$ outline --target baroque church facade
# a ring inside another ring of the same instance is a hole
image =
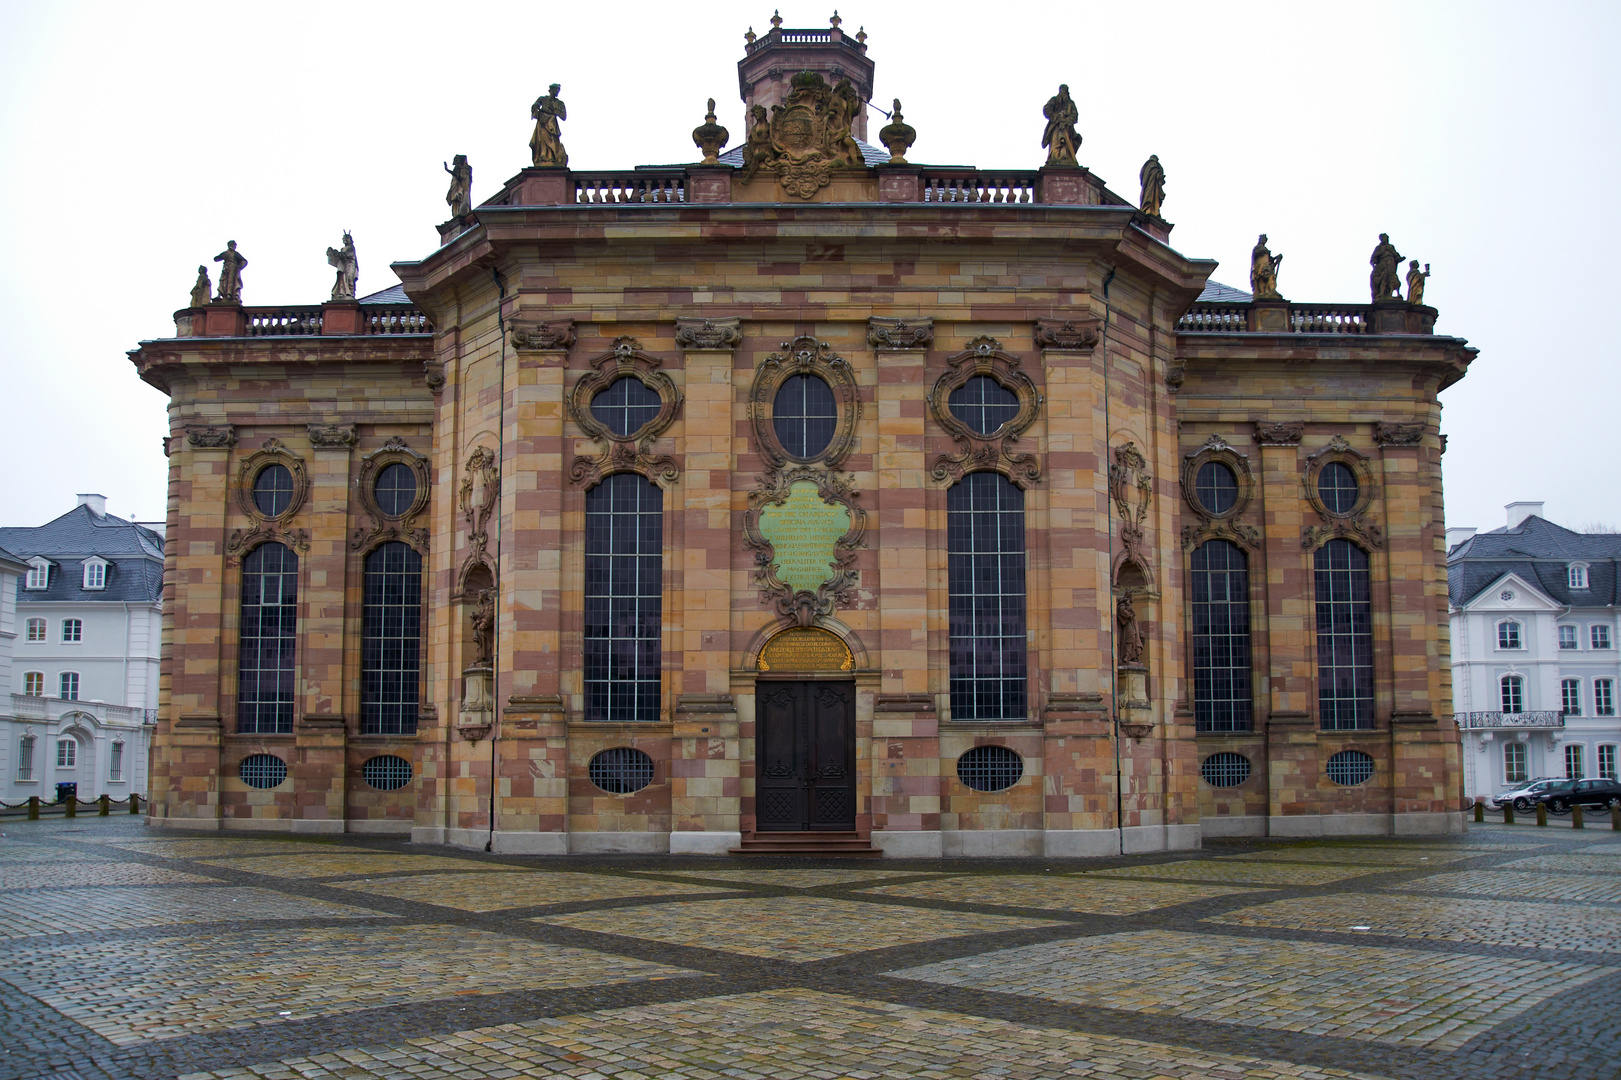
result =
[[[1215,265],[1170,247],[1157,159],[1145,166],[1138,206],[1076,162],[1075,106],[1064,89],[1047,104],[1046,166],[1025,171],[934,168],[905,160],[913,135],[896,108],[875,149],[865,138],[874,62],[836,20],[830,29],[750,34],[739,74],[747,127],[730,153],[713,111],[694,135],[703,163],[608,173],[568,164],[559,87],[536,101],[533,163],[476,208],[459,158],[437,250],[395,267],[403,287],[355,300],[350,244],[328,304],[245,308],[235,245],[223,252],[219,295],[202,279],[175,332],[130,353],[140,377],[171,396],[162,694],[151,776],[151,822],[171,827],[410,833],[414,840],[517,853],[831,851],[893,855],[1090,855],[1197,848],[1203,837],[1459,832],[1465,803],[1450,685],[1438,393],[1463,376],[1475,350],[1434,330],[1435,310],[1391,290],[1392,263],[1376,251],[1372,304],[1304,305],[1281,298],[1263,237],[1249,294],[1209,283]]]

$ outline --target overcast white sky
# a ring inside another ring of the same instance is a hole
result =
[[[1467,379],[1443,395],[1448,524],[1498,527],[1509,500],[1545,500],[1551,521],[1621,524],[1615,274],[1621,6],[1613,3],[998,3],[842,3],[845,30],[867,29],[880,105],[898,96],[919,136],[911,161],[1014,169],[1040,166],[1041,104],[1066,80],[1081,110],[1081,162],[1133,199],[1140,162],[1157,152],[1168,173],[1166,210],[1180,251],[1221,261],[1215,279],[1247,288],[1246,255],[1261,230],[1285,257],[1279,287],[1295,301],[1367,302],[1368,254],[1384,230],[1403,254],[1433,264],[1426,299],[1441,310],[1437,331],[1468,338],[1482,352]],[[76,491],[103,492],[116,515],[161,519],[165,501],[165,396],[139,382],[123,353],[143,339],[173,334],[172,311],[185,305],[195,271],[234,238],[247,258],[244,298],[249,305],[321,302],[333,279],[323,253],[349,227],[359,247],[362,294],[395,283],[387,264],[428,254],[445,213],[443,160],[468,153],[478,202],[528,162],[529,104],[555,80],[570,111],[563,138],[576,168],[613,168],[696,159],[690,136],[710,95],[735,137],[743,130],[736,75],[745,29],[768,30],[771,3],[644,4],[456,3],[92,3],[0,1],[0,200],[10,219],[0,269],[4,422],[0,428],[0,525],[38,524],[72,507]],[[784,6],[787,27],[825,27],[832,4]]]

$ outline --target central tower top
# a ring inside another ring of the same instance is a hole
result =
[[[785,29],[774,15],[770,32],[762,36],[746,35],[746,54],[738,63],[740,91],[746,112],[756,103],[768,109],[783,102],[789,93],[793,76],[802,70],[819,73],[830,86],[848,78],[864,105],[872,98],[875,63],[866,56],[865,33],[845,34],[836,11],[827,29]],[[852,120],[851,133],[857,140],[867,141],[867,120],[864,106]]]

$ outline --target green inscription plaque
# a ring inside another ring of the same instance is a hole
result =
[[[783,503],[766,505],[759,514],[759,534],[773,545],[776,576],[795,591],[813,592],[834,577],[835,544],[851,528],[851,516],[846,508],[823,501],[814,482],[802,479],[790,485],[788,498]]]

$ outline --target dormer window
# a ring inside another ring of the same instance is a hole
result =
[[[1517,650],[1522,648],[1521,625],[1518,621],[1509,620],[1498,624],[1498,648],[1508,650]]]
[[[99,557],[93,557],[83,562],[83,590],[103,590],[105,585],[107,562]]]
[[[48,584],[50,563],[43,558],[37,557],[30,560],[30,568],[26,577],[25,588],[32,590],[44,590]]]
[[[1589,588],[1588,579],[1588,564],[1582,563],[1576,563],[1568,566],[1568,587],[1572,589],[1585,590]]]

